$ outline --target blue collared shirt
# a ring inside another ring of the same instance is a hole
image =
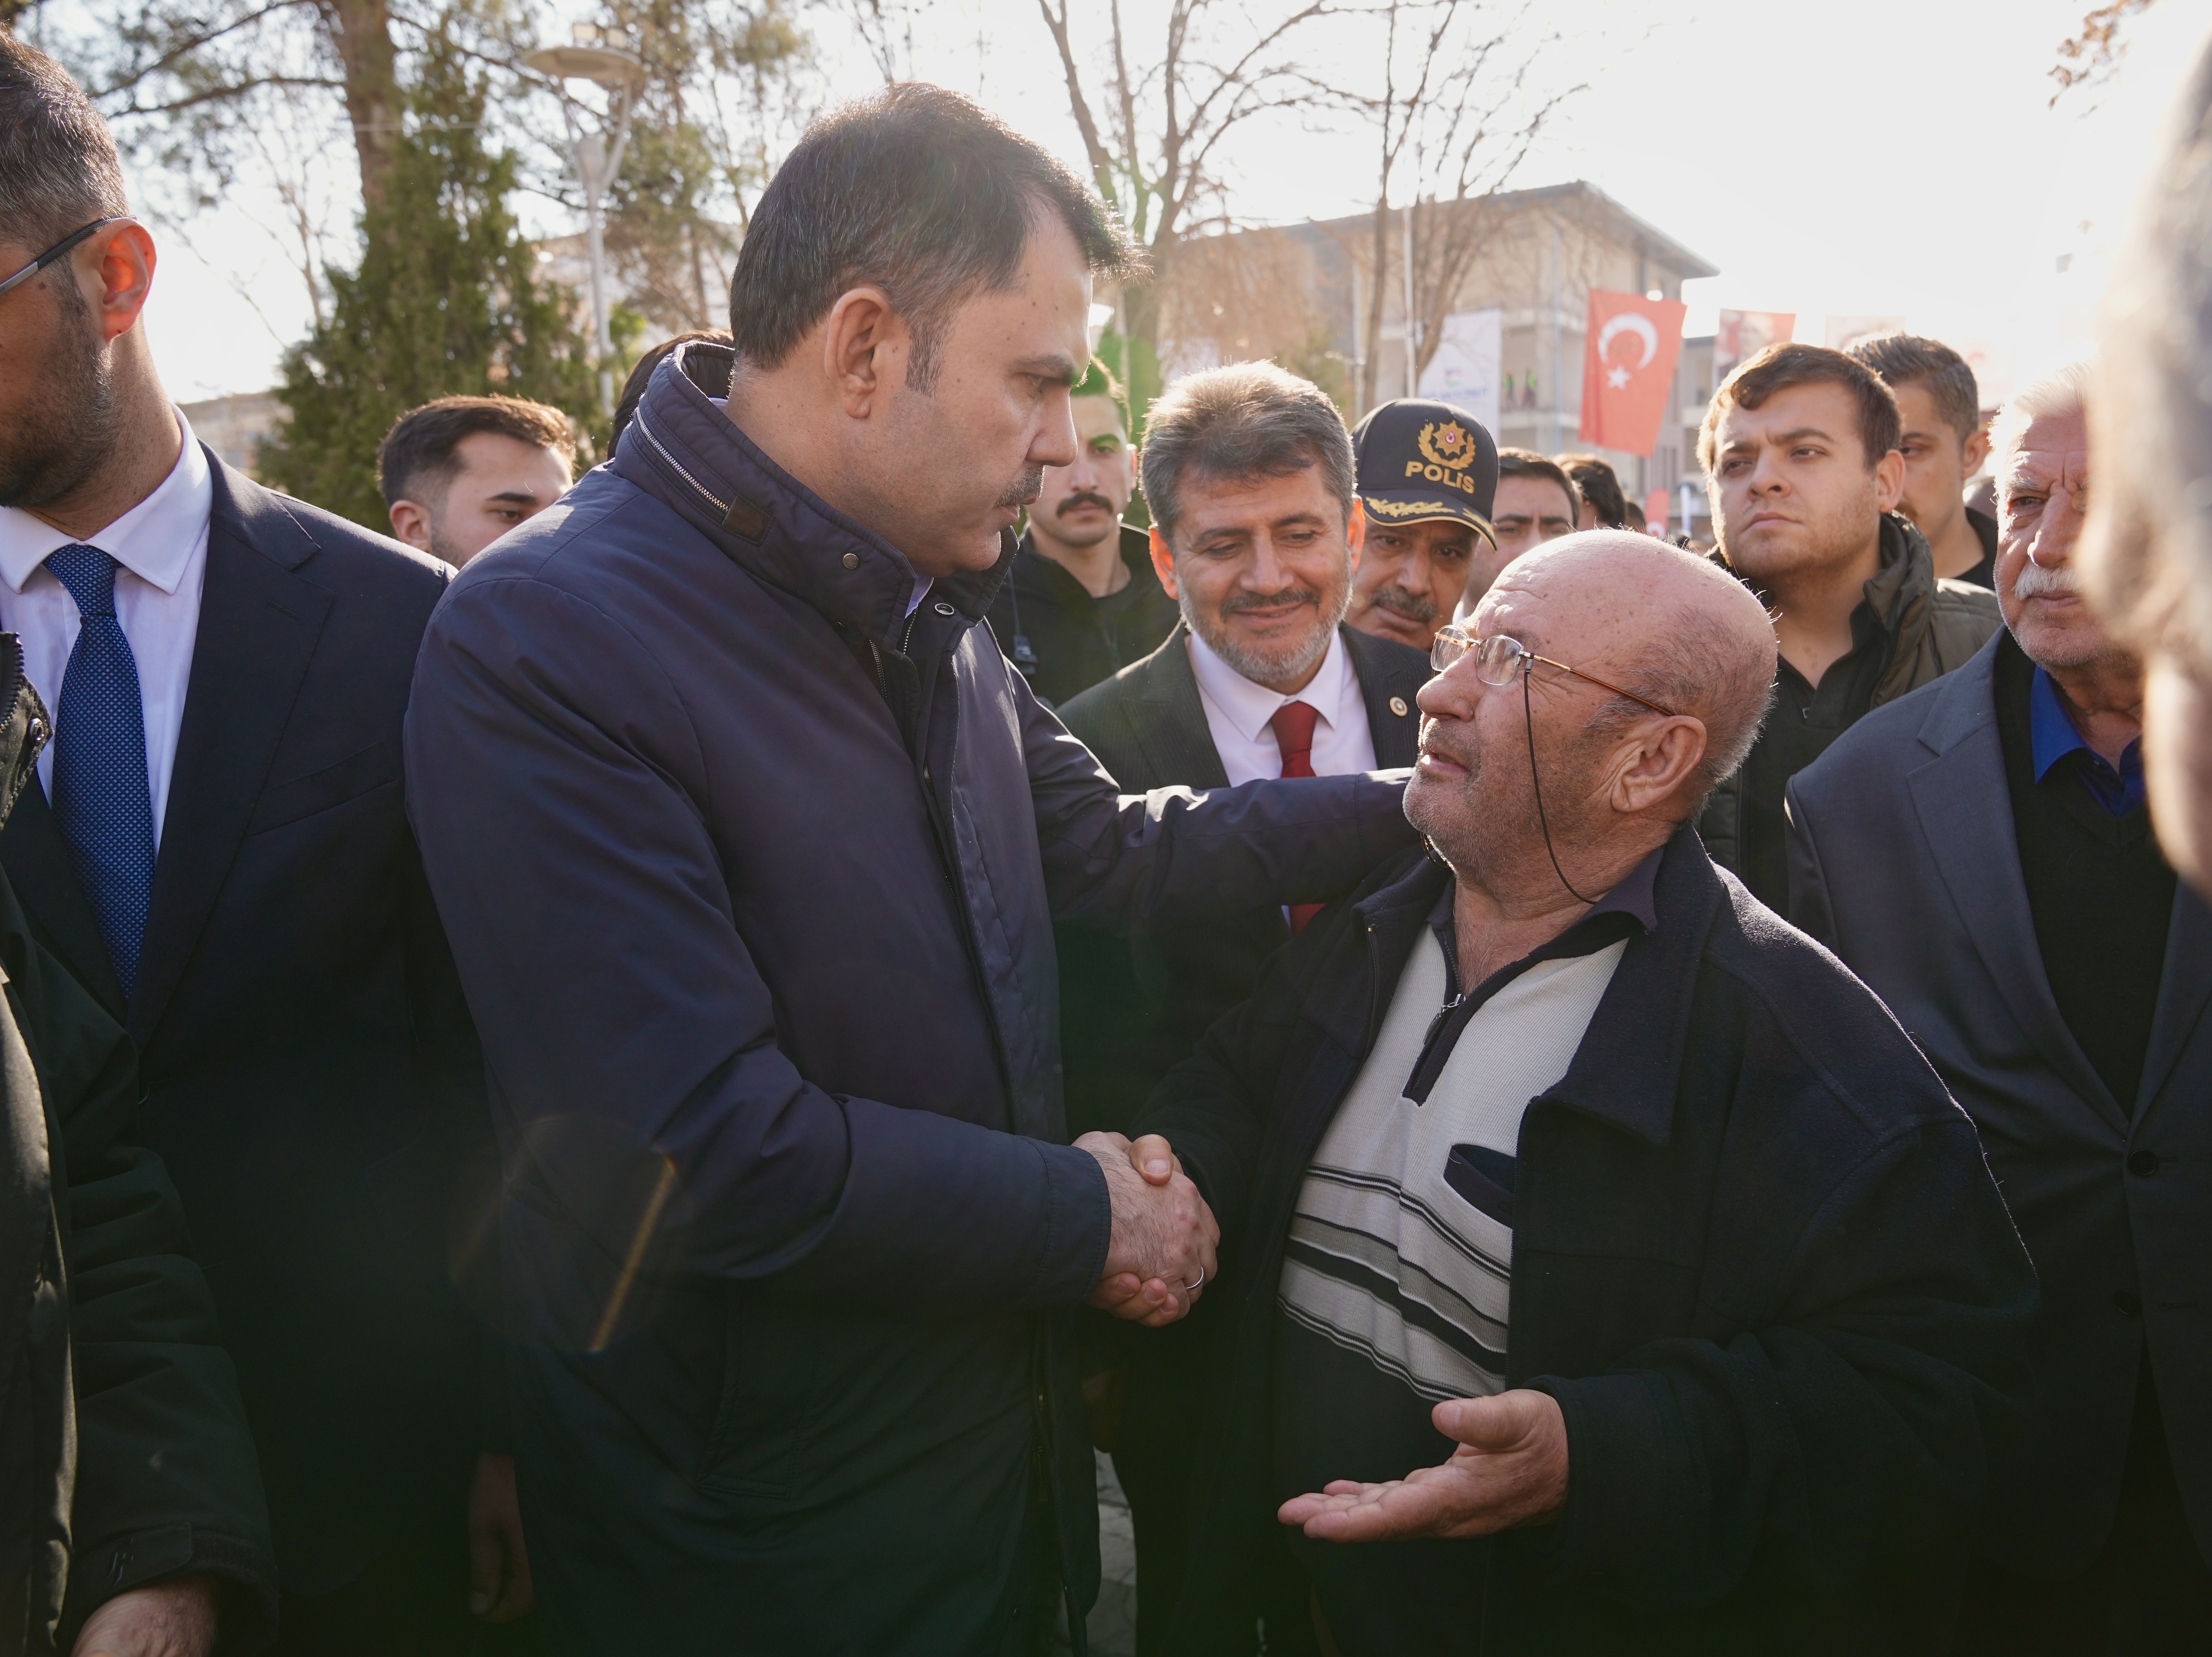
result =
[[[2030,700],[2030,721],[2033,763],[2036,782],[2040,785],[2055,768],[2077,752],[2082,756],[2072,767],[2099,805],[2112,816],[2119,817],[2145,804],[2146,793],[2139,739],[2128,744],[2117,769],[2087,744],[2076,728],[2053,681],[2041,666],[2034,669]]]

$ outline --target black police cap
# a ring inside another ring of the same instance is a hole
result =
[[[1495,439],[1480,422],[1444,402],[1406,398],[1381,404],[1369,413],[1356,428],[1357,489],[1372,524],[1387,525],[1453,519],[1471,525],[1495,547],[1495,535],[1490,522],[1499,472]]]

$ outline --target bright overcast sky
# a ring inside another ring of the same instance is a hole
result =
[[[1691,285],[1691,331],[1708,331],[1717,306],[1798,312],[1800,337],[1818,339],[1826,313],[1901,314],[1915,329],[2008,354],[2020,377],[2079,353],[2111,246],[2149,155],[2157,123],[2185,72],[2208,17],[2201,0],[2164,0],[2130,25],[2128,57],[2112,83],[2049,108],[2055,47],[2077,24],[2089,0],[1861,0],[1856,7],[1776,5],[1772,0],[1650,0],[1638,9],[1602,0],[1551,0],[1536,12],[1565,32],[1572,77],[1590,82],[1517,183],[1586,179],[1720,268],[1721,276]],[[216,216],[193,228],[194,252],[171,241],[149,317],[157,357],[180,401],[269,385],[281,345],[307,325],[299,282],[259,239]],[[948,1],[918,71],[982,97],[1015,124],[1079,161],[1060,75],[1032,0]],[[1250,222],[1279,222],[1358,211],[1372,204],[1370,143],[1363,135],[1308,133],[1287,124],[1252,133],[1234,157],[1237,209]],[[1641,14],[1651,33],[1635,43],[1620,20]]]

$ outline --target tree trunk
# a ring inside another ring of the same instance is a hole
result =
[[[401,104],[388,0],[322,0],[322,10],[343,67],[345,104],[354,134],[365,209],[382,205],[401,134]]]
[[[1361,385],[1358,388],[1358,405],[1361,412],[1376,407],[1380,375],[1379,359],[1387,288],[1390,268],[1391,221],[1386,197],[1378,200],[1373,216],[1373,248],[1368,298],[1368,316],[1355,322],[1366,331]]]
[[[1155,264],[1147,279],[1123,288],[1122,313],[1127,333],[1124,344],[1123,376],[1132,422],[1140,428],[1146,409],[1163,390],[1159,345],[1161,322],[1160,299],[1170,249],[1156,246],[1151,250]]]

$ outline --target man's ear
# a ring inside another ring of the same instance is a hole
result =
[[[416,549],[428,551],[432,549],[431,514],[427,507],[413,501],[403,499],[388,506],[388,515],[395,537]]]
[[[1962,451],[1962,482],[1978,474],[1990,452],[1990,439],[1989,428],[1985,426],[1978,428],[1966,440]]]
[[[1346,527],[1346,540],[1349,555],[1349,570],[1355,574],[1359,568],[1366,535],[1367,525],[1363,503],[1356,494],[1352,499]]]
[[[410,546],[426,552],[433,549],[432,514],[428,507],[414,501],[403,499],[389,505],[388,514],[395,537]]]
[[[151,234],[135,221],[125,220],[93,238],[72,261],[71,267],[100,319],[104,341],[113,341],[135,326],[149,294],[158,255]]]
[[[888,389],[903,380],[913,345],[912,334],[881,288],[865,285],[841,294],[823,324],[823,362],[825,376],[845,413],[854,419],[867,419]]]
[[[1176,582],[1174,556],[1161,530],[1156,525],[1149,530],[1149,537],[1152,561],[1159,581],[1169,597],[1180,601],[1180,592]]]
[[[1638,815],[1650,810],[1674,795],[1690,779],[1706,751],[1707,732],[1701,720],[1688,715],[1677,715],[1638,727],[1619,753],[1610,794],[1613,808],[1623,815]]]
[[[1885,513],[1894,511],[1902,501],[1904,483],[1905,464],[1901,452],[1893,448],[1885,454],[1874,468],[1879,510]]]

